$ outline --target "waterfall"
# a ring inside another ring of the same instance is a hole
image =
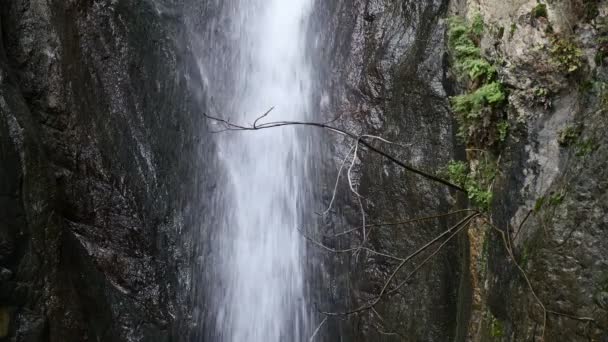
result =
[[[304,241],[297,231],[310,198],[309,157],[311,153],[311,138],[306,133],[291,126],[251,132],[230,132],[221,134],[217,137],[220,160],[226,172],[224,184],[220,184],[223,196],[215,206],[223,208],[218,241],[214,253],[219,253],[219,264],[215,273],[219,276],[219,285],[214,287],[212,315],[218,332],[214,338],[224,341],[304,341],[308,333],[304,278]],[[310,120],[311,71],[305,47],[305,33],[312,4],[311,0],[233,0],[218,5],[222,14],[213,18],[212,30],[226,30],[220,33],[227,40],[222,46],[208,37],[207,59],[201,57],[202,73],[207,81],[217,114],[231,121],[249,125],[270,108],[275,109],[260,122],[275,120]],[[212,81],[206,75],[214,75]]]

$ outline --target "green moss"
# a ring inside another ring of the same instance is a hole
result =
[[[506,95],[501,84],[497,82],[492,82],[481,87],[469,94],[456,96],[452,98],[452,103],[454,111],[458,114],[467,118],[480,118],[483,109],[487,107],[498,106],[504,103],[506,99]]]
[[[550,51],[554,62],[563,72],[571,73],[579,69],[583,66],[583,52],[573,40],[565,38],[554,37],[551,42],[552,46]]]
[[[453,183],[465,188],[469,199],[475,207],[483,211],[489,211],[492,202],[493,196],[491,189],[491,184],[496,174],[495,166],[488,162],[480,163],[476,171],[472,173],[467,164],[461,161],[452,161],[440,171],[440,175]]]
[[[580,126],[576,126],[572,125],[574,126],[569,126],[559,132],[558,142],[560,146],[565,147],[567,147],[573,145],[577,140],[581,133],[581,128]]]
[[[514,35],[517,29],[517,25],[514,23],[512,23],[510,27],[509,34],[509,39],[513,38]]]
[[[460,17],[454,17],[450,19],[448,33],[448,42],[454,61],[454,68],[457,74],[460,79],[467,78],[473,81],[481,80],[485,82],[490,80],[496,75],[496,69],[481,55],[481,51],[477,43],[483,34],[484,26],[483,21],[478,14],[470,25]]]
[[[503,337],[504,335],[504,329],[503,325],[497,318],[492,315],[491,317],[490,326],[490,333],[491,337],[498,338]]]
[[[577,142],[575,146],[576,148],[576,156],[580,157],[584,157],[588,156],[598,148],[599,146],[595,140],[596,139],[590,138],[586,138],[588,139],[581,139]]]
[[[470,31],[476,38],[480,39],[484,32],[485,24],[482,15],[478,13],[473,16],[473,18],[471,22]]]
[[[584,17],[585,21],[589,22],[596,18],[599,14],[599,10],[598,6],[599,0],[583,0],[584,13]]]
[[[499,137],[498,138],[500,142],[504,142],[506,139],[508,135],[510,127],[510,125],[508,121],[502,121],[497,124],[497,127],[499,135]]]
[[[575,155],[579,157],[585,157],[589,155],[596,150],[599,146],[594,138],[582,138],[581,136],[583,129],[583,127],[579,125],[571,125],[560,131],[558,139],[558,143],[563,147],[574,147],[575,151]]]
[[[440,172],[441,175],[449,180],[452,183],[464,187],[466,183],[468,176],[468,166],[465,162],[461,161],[450,161],[447,166],[443,168]]]
[[[537,4],[532,10],[531,14],[533,18],[538,18],[542,17],[546,18],[548,17],[548,13],[546,4]]]
[[[563,201],[566,195],[565,191],[563,190],[560,191],[552,194],[551,194],[548,199],[548,204],[552,206],[556,206],[560,205]]]

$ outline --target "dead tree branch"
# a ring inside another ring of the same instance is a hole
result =
[[[216,133],[228,131],[253,131],[288,126],[306,126],[324,129],[347,137],[361,144],[371,151],[380,155],[395,164],[408,171],[421,176],[434,182],[442,184],[459,191],[466,193],[465,189],[459,186],[430,173],[421,170],[405,163],[390,154],[379,149],[374,146],[369,142],[364,139],[373,137],[369,135],[358,135],[325,123],[296,121],[279,121],[263,123],[258,125],[257,122],[268,114],[268,112],[257,118],[254,125],[248,126],[233,123],[225,119],[213,116],[203,113],[204,117],[217,123],[223,126],[223,128],[212,132]]]
[[[375,306],[383,297],[387,291],[392,281],[400,270],[410,261],[417,256],[429,248],[444,237],[456,231],[461,231],[458,229],[466,225],[474,218],[480,215],[479,213],[474,213],[461,220],[456,224],[436,237],[402,260],[398,266],[394,270],[385,282],[383,287],[379,294],[369,303],[353,310],[342,312],[331,312],[323,311],[322,313],[328,316],[341,316],[350,315],[367,310]]]

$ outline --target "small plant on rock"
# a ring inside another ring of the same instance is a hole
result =
[[[572,39],[562,38],[556,36],[551,41],[552,46],[550,52],[553,60],[561,70],[568,73],[572,73],[580,69],[583,65],[583,52]]]
[[[495,168],[487,162],[480,163],[477,169],[473,171],[469,169],[468,165],[464,162],[460,161],[451,161],[448,165],[441,170],[439,174],[449,180],[449,181],[462,187],[466,190],[467,194],[473,205],[483,211],[489,211],[493,197],[491,189],[491,184],[495,176]]]
[[[537,4],[532,10],[531,14],[533,18],[537,19],[538,18],[546,18],[548,17],[548,13],[546,4]]]

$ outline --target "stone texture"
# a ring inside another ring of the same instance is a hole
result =
[[[202,165],[201,153],[213,148],[203,135],[204,123],[197,112],[201,105],[194,95],[201,85],[187,65],[194,65],[184,42],[187,38],[178,18],[151,1],[38,1],[6,1],[0,5],[2,40],[0,51],[0,226],[1,302],[3,317],[10,316],[8,339],[16,341],[166,341],[176,334],[187,336],[191,325],[188,320],[189,304],[187,279],[177,279],[190,265],[190,259],[196,252],[185,243],[209,222],[198,223],[203,204],[197,196],[211,193],[210,177],[204,176],[214,165],[211,157]],[[165,2],[166,8],[179,9],[176,4]]]
[[[606,130],[606,69],[594,60],[603,30],[601,20],[606,15],[604,2],[559,1],[547,3],[548,17],[533,18],[531,12],[537,1],[462,1],[453,3],[452,12],[470,17],[479,12],[486,22],[486,33],[481,43],[485,55],[499,66],[499,78],[509,93],[507,111],[511,134],[500,154],[499,175],[496,183],[492,219],[497,226],[511,233],[516,260],[525,271],[538,297],[547,309],[561,314],[549,313],[544,335],[544,341],[602,341],[608,338],[606,309],[601,306],[607,269],[606,250],[605,159],[606,138],[602,132]],[[481,259],[471,249],[471,259],[483,262],[475,274],[482,278],[472,290],[481,297],[470,318],[468,341],[542,341],[543,312],[521,273],[506,252],[503,242],[492,231],[470,237],[473,245],[481,238],[488,246]],[[583,67],[569,74],[556,64],[551,50],[554,37],[566,38],[575,43],[583,52]],[[559,140],[568,128],[576,132],[574,141],[567,145]],[[590,19],[583,9],[593,4],[599,6],[599,17]],[[495,35],[500,27],[505,28],[503,36]],[[539,96],[539,89],[547,90],[547,95]]]
[[[318,96],[320,109],[326,119],[339,117],[337,124],[357,134],[376,134],[405,146],[401,147],[374,142],[398,158],[433,173],[453,158],[455,148],[451,115],[448,109],[445,72],[444,45],[444,20],[447,1],[380,1],[337,1],[317,3],[316,16],[319,31],[311,36],[320,54],[318,64],[327,68],[319,70],[320,88]],[[336,340],[338,335],[347,340],[392,341],[452,341],[458,333],[457,320],[459,308],[457,295],[462,277],[458,242],[454,241],[402,289],[381,301],[374,312],[370,310],[349,317],[345,320],[329,319],[326,340]],[[395,222],[446,211],[454,203],[448,189],[405,171],[372,153],[360,151],[359,158],[353,169],[353,180],[363,198],[367,223]],[[326,293],[324,310],[340,312],[359,307],[378,294],[396,264],[393,260],[363,252],[359,255],[328,255],[320,289]],[[458,220],[454,217],[420,224],[378,228],[370,231],[367,246],[382,252],[406,256]],[[326,218],[318,234],[330,235],[361,225],[362,220],[357,200],[350,191],[344,174],[339,189],[334,216]],[[352,142],[331,136],[327,154],[335,157],[326,164],[326,198],[328,204],[337,171]],[[337,248],[354,247],[362,241],[364,235],[360,232],[345,237],[323,241]],[[402,280],[423,258],[401,271],[399,276]]]

